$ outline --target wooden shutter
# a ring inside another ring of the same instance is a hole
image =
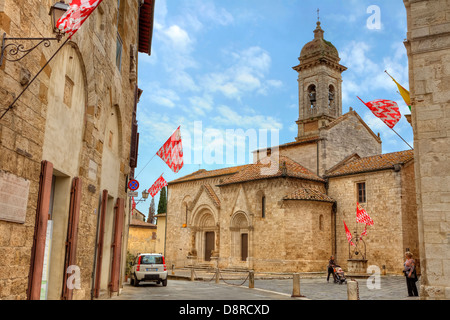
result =
[[[132,168],[136,168],[137,166],[138,153],[139,139],[138,126],[136,118],[137,107],[139,91],[138,87],[136,85],[135,90],[135,95],[134,108],[132,116],[132,127],[131,136],[130,157],[130,167]]]
[[[105,222],[108,197],[108,190],[103,190],[101,202],[101,206],[99,231],[98,235],[97,254],[96,271],[94,289],[94,297],[97,298],[99,297],[100,290],[102,262],[103,253],[104,239]]]
[[[30,263],[30,268],[28,280],[27,300],[39,300],[40,296],[44,259],[45,247],[47,228],[48,216],[50,205],[51,188],[52,184],[53,170],[53,164],[47,161],[41,161],[41,169],[39,187],[38,200],[36,212],[35,227]]]
[[[123,231],[124,213],[124,199],[118,198],[116,203],[115,210],[115,228],[114,235],[113,252],[113,256],[111,272],[111,281],[110,285],[111,289],[111,292],[119,292],[120,268],[121,260],[122,238]]]
[[[67,238],[65,245],[65,253],[64,276],[63,286],[61,300],[72,300],[73,290],[68,288],[67,282],[69,275],[67,272],[69,266],[76,264],[76,256],[78,233],[78,227],[80,214],[81,196],[82,182],[80,178],[74,178],[72,184],[70,200],[69,217],[68,221]]]

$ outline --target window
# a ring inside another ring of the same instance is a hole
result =
[[[161,256],[145,255],[141,255],[143,256],[140,256],[140,264],[164,264],[163,257]]]
[[[265,196],[262,196],[261,203],[261,212],[262,218],[265,218],[266,216],[266,209],[265,211],[266,200]]]
[[[361,183],[357,183],[358,201],[358,203],[365,203],[366,201],[366,187],[365,182],[359,182]]]
[[[121,68],[123,43],[121,38],[119,34],[120,33],[117,33],[117,37],[116,52],[116,65],[120,71]]]

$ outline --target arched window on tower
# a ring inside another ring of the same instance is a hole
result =
[[[308,110],[310,115],[314,115],[316,112],[316,86],[312,84],[308,87],[308,97],[307,102],[309,106]]]
[[[329,114],[331,115],[335,115],[336,108],[335,107],[335,89],[333,85],[329,85],[328,100]]]

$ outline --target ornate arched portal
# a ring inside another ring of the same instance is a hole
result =
[[[193,216],[191,231],[191,255],[196,256],[199,261],[210,261],[219,255],[219,248],[220,230],[216,215],[210,207],[204,206],[199,208]]]

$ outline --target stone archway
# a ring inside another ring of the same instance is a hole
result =
[[[191,254],[197,258],[201,262],[209,262],[218,257],[220,248],[219,244],[220,234],[219,226],[216,220],[217,220],[212,210],[208,207],[203,207],[196,212],[193,217],[193,221],[191,229]]]
[[[231,259],[231,263],[235,265],[249,267],[249,259],[252,255],[251,244],[252,234],[250,225],[249,220],[247,216],[244,212],[240,211],[234,214],[231,220],[230,230],[231,232],[230,243]]]

